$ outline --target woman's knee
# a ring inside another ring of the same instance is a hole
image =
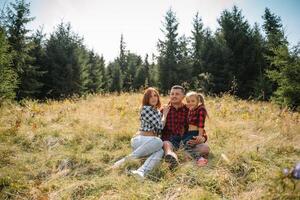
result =
[[[160,138],[156,137],[154,137],[153,140],[153,142],[155,145],[156,146],[159,148],[162,148],[163,146],[163,142]]]
[[[131,138],[131,145],[132,149],[134,149],[139,148],[137,147],[141,145],[141,140],[140,136],[133,136],[135,137]]]
[[[164,157],[164,153],[163,149],[160,149],[160,150],[156,152],[157,156],[157,158],[162,159],[163,155]]]

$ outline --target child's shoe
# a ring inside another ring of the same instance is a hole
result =
[[[196,161],[196,165],[200,167],[206,166],[208,162],[208,160],[202,157],[201,157]]]

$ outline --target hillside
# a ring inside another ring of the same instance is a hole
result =
[[[210,116],[206,124],[211,150],[208,167],[198,168],[191,162],[185,162],[180,152],[181,166],[174,172],[169,171],[165,162],[152,172],[150,177],[142,184],[126,174],[129,169],[138,167],[140,160],[129,162],[119,169],[115,170],[109,169],[113,162],[130,152],[130,139],[139,126],[138,113],[142,94],[123,94],[119,96],[113,95],[91,95],[84,98],[75,98],[62,101],[49,101],[45,103],[38,103],[34,101],[23,101],[22,105],[10,104],[0,107],[0,199],[150,199],[289,199],[295,199],[300,196],[300,183],[288,177],[283,177],[282,172],[283,168],[291,168],[300,158],[300,114],[280,109],[272,103],[238,100],[231,96],[224,96],[220,98],[207,98],[207,108]],[[169,97],[163,97],[163,103],[167,103]]]

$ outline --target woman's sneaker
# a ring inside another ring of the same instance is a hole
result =
[[[127,160],[126,157],[123,158],[114,163],[112,167],[110,168],[114,169],[118,168]]]
[[[130,176],[131,175],[137,179],[137,180],[142,182],[143,180],[144,182],[145,177],[143,173],[137,170],[131,170],[130,172]]]

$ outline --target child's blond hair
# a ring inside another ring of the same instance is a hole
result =
[[[192,91],[191,91],[186,94],[186,98],[193,96],[194,96],[196,97],[198,101],[198,106],[200,102],[201,104],[205,109],[206,110],[205,104],[205,100],[203,95],[199,93]],[[208,114],[209,113],[206,113],[207,117],[209,117]]]
[[[197,97],[198,103],[199,104],[200,103],[204,106],[205,106],[205,102],[204,97],[202,94],[194,92],[195,91],[191,91],[186,94],[186,98],[191,97],[189,96],[193,96]]]

